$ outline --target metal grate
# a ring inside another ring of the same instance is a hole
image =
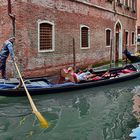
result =
[[[110,30],[106,30],[106,46],[110,46],[110,39],[111,35],[110,37],[111,31]]]
[[[81,30],[82,36],[81,34],[82,40],[82,47],[85,47],[83,48],[88,47],[88,28],[86,27],[82,27]]]
[[[125,34],[125,44],[128,45],[128,31],[126,31]]]
[[[135,35],[133,31],[132,34],[132,45],[135,44]]]
[[[48,50],[52,49],[52,25],[47,23],[43,23],[41,24],[40,25],[40,50]]]

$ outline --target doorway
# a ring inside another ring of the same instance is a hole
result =
[[[114,48],[115,54],[114,53],[115,56],[115,62],[118,62],[121,58],[122,60],[122,28],[120,22],[116,22],[118,23],[115,25],[115,50]]]

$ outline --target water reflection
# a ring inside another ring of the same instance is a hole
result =
[[[72,107],[79,111],[79,117],[83,117],[87,115],[89,113],[90,105],[88,102],[87,98],[86,97],[82,97],[81,96],[77,97],[73,100]]]
[[[49,129],[40,129],[38,121],[35,117],[31,112],[31,109],[28,101],[26,97],[15,98],[5,97],[7,98],[0,97],[0,140],[47,140],[83,140],[128,140],[130,139],[129,135],[132,129],[136,127],[136,121],[132,115],[132,101],[134,85],[139,84],[139,79],[137,82],[136,80],[131,82],[123,82],[123,84],[116,84],[102,87],[98,88],[92,88],[78,91],[74,91],[67,94],[67,93],[39,96],[34,96],[33,99],[38,109],[41,113],[48,121],[50,125]]]

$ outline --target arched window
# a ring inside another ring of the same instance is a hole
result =
[[[111,29],[106,29],[106,46],[111,46]]]
[[[80,35],[81,37],[80,38],[81,42],[80,40],[81,48],[84,49],[90,48],[90,38],[89,27],[85,26],[86,25],[81,25],[80,32],[81,32]]]
[[[54,51],[54,24],[46,21],[42,21],[44,22],[40,22],[38,25],[38,48],[39,52],[47,52]]]

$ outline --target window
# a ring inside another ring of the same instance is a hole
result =
[[[129,6],[129,0],[125,0],[125,6]]]
[[[137,34],[140,34],[140,26],[137,26]]]
[[[123,5],[124,1],[125,0],[120,0],[120,4],[121,2]]]
[[[117,4],[117,5],[121,7],[123,4],[123,0],[116,0]]]
[[[90,38],[89,27],[85,26],[86,25],[81,25],[80,32],[80,44],[82,45],[80,45],[82,49],[85,49],[90,48]]]
[[[132,45],[136,44],[135,43],[135,34],[136,33],[132,32],[132,39],[131,39],[132,41]]]
[[[140,35],[138,35],[137,38],[137,45],[140,45]]]
[[[54,51],[54,24],[46,21],[42,21],[44,22],[40,22],[38,25],[38,51],[41,52],[47,52]]]
[[[111,46],[111,29],[106,29],[106,46]]]
[[[121,3],[121,0],[115,0],[118,2],[116,3]]]
[[[132,0],[131,2],[131,6],[132,10],[135,10],[136,8],[136,0]]]
[[[127,30],[125,33],[125,44],[128,45],[130,44],[127,42],[129,42],[128,39],[129,35]]]
[[[108,0],[106,1],[112,3],[114,1],[112,0]]]

